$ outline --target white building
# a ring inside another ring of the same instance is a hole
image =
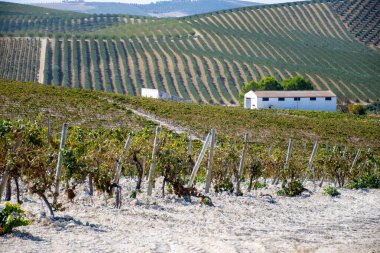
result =
[[[336,111],[337,101],[337,97],[333,92],[329,91],[251,91],[246,93],[244,97],[244,108],[250,109],[263,108],[278,108],[282,109],[303,110]]]
[[[179,101],[184,102],[191,102],[191,100],[189,100],[182,98],[174,96],[165,92],[160,91],[157,89],[146,88],[142,88],[141,91],[141,96],[144,97],[155,98],[171,100]]]

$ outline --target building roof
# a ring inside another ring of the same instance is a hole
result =
[[[275,98],[282,97],[286,98],[293,97],[336,97],[336,96],[333,92],[329,90],[325,91],[316,91],[310,90],[312,91],[251,91],[249,92],[250,94],[247,93],[248,96],[255,94],[258,98]]]

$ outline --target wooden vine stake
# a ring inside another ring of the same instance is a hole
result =
[[[62,152],[64,149],[67,134],[67,130],[68,124],[66,123],[64,123],[62,129],[61,139],[60,146],[60,150],[58,156],[58,160],[56,169],[55,182],[55,189],[53,203],[55,204],[57,203],[57,199],[59,195],[59,189],[60,179],[62,171]]]
[[[132,136],[130,133],[126,142],[125,141],[124,149],[122,154],[118,160],[116,168],[115,175],[112,183],[119,184],[120,174],[121,176],[122,165],[124,161],[124,157],[125,157],[130,145],[131,145],[132,140]]]
[[[191,133],[189,130],[189,135],[188,150],[188,155],[190,156],[192,153],[192,138]]]
[[[292,139],[289,139],[288,148],[287,152],[286,159],[284,167],[285,169],[289,169],[290,159],[292,152],[292,147],[293,143]]]
[[[238,174],[236,182],[236,195],[241,195],[240,185],[241,181],[242,173],[243,175],[244,163],[245,157],[248,141],[248,133],[246,133],[244,137],[244,144],[242,152],[242,155],[240,160]]]
[[[199,168],[205,154],[207,148],[211,139],[211,134],[209,133],[206,138],[201,151],[193,168],[188,185],[188,187],[190,187],[192,186]]]
[[[210,150],[208,163],[207,168],[206,180],[205,191],[206,194],[209,193],[209,189],[211,185],[212,175],[212,170],[214,153],[215,139],[216,130],[214,129],[211,130],[211,135]]]
[[[359,148],[354,159],[350,169],[350,171],[351,173],[354,168],[361,153],[361,148]]]
[[[305,184],[308,176],[308,174],[311,169],[312,172],[314,188],[315,186],[315,172],[313,164],[315,156],[316,156],[319,146],[319,145],[318,141],[316,141],[313,148],[312,152],[309,159],[306,172],[303,180],[303,184]]]
[[[1,203],[3,192],[4,194],[5,188],[9,179],[9,177],[10,173],[9,173],[11,168],[9,167],[11,166],[6,166],[6,168],[1,181],[0,188],[0,203]]]
[[[375,153],[372,153],[372,157],[371,158],[373,162],[374,166],[374,173],[377,174],[378,170],[378,168],[377,161],[375,157]]]
[[[51,143],[51,119],[49,115],[48,122],[48,130],[47,135],[48,147],[50,147]]]
[[[155,171],[156,163],[156,155],[158,143],[158,135],[160,130],[160,126],[157,126],[156,128],[152,154],[152,164],[151,162],[148,178],[148,184],[147,195],[150,196],[152,195],[153,183]]]

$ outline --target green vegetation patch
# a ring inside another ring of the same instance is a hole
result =
[[[181,20],[173,19],[157,19],[157,20],[145,22],[137,23],[131,23],[114,26],[109,27],[102,29],[97,30],[87,34],[91,35],[108,36],[119,36],[121,37],[128,36],[126,37],[137,36],[161,35],[170,36],[189,35],[192,31],[192,27],[187,23]]]
[[[77,89],[72,89],[55,86],[47,86],[35,83],[22,82],[11,80],[0,79],[0,100],[4,102],[0,107],[0,113],[1,117],[13,119],[32,120],[38,118],[46,120],[50,117],[54,129],[60,129],[63,123],[67,122],[71,125],[93,128],[100,127],[110,128],[109,127],[121,126],[136,130],[141,129],[152,123],[130,112],[122,106],[114,104],[99,96],[99,92]]]

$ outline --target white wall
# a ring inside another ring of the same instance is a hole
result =
[[[290,98],[287,98],[283,101],[279,101],[278,98],[269,98],[269,101],[262,101],[262,98],[257,98],[257,101],[252,98],[252,104],[251,109],[256,108],[253,106],[257,103],[257,108],[279,108],[283,109],[302,110],[311,110],[332,111],[336,111],[336,97],[332,97],[331,100],[325,100],[325,97],[317,97],[314,101],[309,98],[300,98],[300,101],[294,101],[294,97]]]
[[[159,90],[155,89],[143,88],[141,90],[141,96],[143,97],[156,98],[160,98]]]

